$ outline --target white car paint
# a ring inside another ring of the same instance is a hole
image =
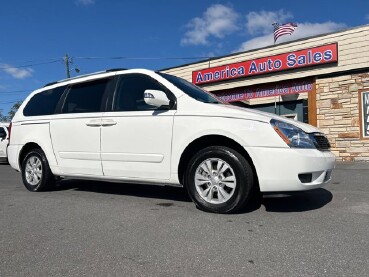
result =
[[[141,73],[152,77],[169,89],[176,97],[177,105],[175,110],[156,112],[149,111],[135,112],[115,112],[37,116],[25,117],[22,111],[31,97],[45,89],[39,89],[32,93],[22,104],[12,121],[12,133],[8,150],[10,165],[17,170],[21,170],[19,156],[22,149],[27,143],[35,143],[43,149],[48,160],[52,173],[58,176],[113,181],[181,185],[178,169],[182,155],[188,145],[196,139],[210,135],[218,135],[232,139],[246,150],[255,167],[261,191],[297,191],[321,187],[330,180],[329,175],[335,164],[335,157],[331,152],[314,149],[302,149],[290,148],[273,129],[269,121],[273,118],[293,124],[308,133],[321,131],[312,126],[267,113],[227,105],[202,103],[192,98],[158,74],[150,70],[137,69],[105,73],[69,80],[48,86],[48,89],[98,78],[133,73]],[[302,184],[297,175],[302,173],[312,173],[313,178],[312,182]]]
[[[50,120],[49,124],[50,128],[51,143],[53,148],[59,170],[58,171],[68,175],[80,175],[103,176],[101,165],[100,152],[100,124],[102,113],[84,113],[76,117],[69,114],[55,115],[54,120]]]
[[[101,127],[101,161],[105,177],[139,178],[165,180],[169,180],[170,176],[172,140],[172,130],[175,111],[169,110],[153,115],[152,111],[107,112],[103,115],[102,120],[109,120],[116,123],[115,126]]]

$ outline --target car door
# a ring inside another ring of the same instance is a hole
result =
[[[153,78],[143,74],[128,74],[120,76],[111,105],[111,111],[105,113],[102,118],[101,141],[101,155],[103,171],[105,176],[122,178],[157,179],[170,179],[170,166],[172,135],[173,122],[175,111],[174,109],[158,109],[153,106],[147,105],[144,100],[144,91],[148,89],[162,90],[166,93],[169,99],[175,101],[174,96],[166,88]]]
[[[111,78],[100,79],[76,84],[69,87],[62,98],[59,104],[59,114],[55,116],[50,122],[50,131],[54,152],[59,166],[63,173],[67,175],[82,175],[103,176],[102,171],[100,155],[100,143],[101,119],[106,103],[106,95],[111,83],[114,82]]]

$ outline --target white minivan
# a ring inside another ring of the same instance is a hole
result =
[[[8,137],[8,128],[9,124],[7,123],[0,123],[0,163],[6,163],[7,161],[7,155]]]
[[[228,105],[202,89],[180,78],[159,72],[141,69],[109,70],[49,84],[31,93],[23,103],[12,120],[10,143],[8,147],[8,158],[11,166],[22,173],[23,183],[29,191],[38,191],[49,189],[54,183],[56,178],[72,178],[166,185],[184,186],[197,206],[206,211],[221,213],[235,212],[247,204],[259,192],[279,192],[308,190],[318,188],[328,182],[335,164],[335,157],[330,151],[330,145],[325,135],[313,126],[267,113]]]

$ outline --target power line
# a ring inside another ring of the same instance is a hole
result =
[[[29,89],[27,90],[22,90],[8,91],[0,91],[0,94],[6,94],[10,93],[8,94],[15,93],[29,92],[33,90],[35,89]]]
[[[211,59],[212,57],[205,56],[193,57],[139,57],[117,56],[103,57],[95,56],[79,56],[75,57],[68,57],[68,60],[76,59],[93,60],[99,60],[97,59],[104,60],[102,59],[111,60],[192,60],[207,59]],[[21,65],[11,66],[13,65],[6,65],[6,63],[0,63],[1,67],[0,66],[0,70],[21,68],[32,67],[40,65],[50,64],[60,62],[66,61],[66,57],[63,57],[59,58],[48,59],[44,62],[31,61],[27,61],[27,64]],[[34,62],[29,64],[28,63],[28,62]]]
[[[0,96],[16,95],[25,95],[29,93],[31,91],[24,91],[26,92],[11,93],[1,93],[0,91]]]
[[[54,61],[44,62],[37,63],[24,65],[14,66],[10,66],[12,65],[6,66],[4,68],[4,63],[0,63],[3,67],[0,67],[1,70],[10,69],[23,68],[27,67],[31,67],[41,65],[54,63],[62,61],[60,60],[52,60]]]
[[[22,62],[22,63],[27,64],[40,63],[42,62],[57,61],[61,59],[60,57],[56,57],[52,58],[47,58],[35,60],[30,60]]]
[[[15,100],[7,102],[1,102],[0,100],[0,105],[3,104],[10,104],[22,101],[25,99],[22,100],[22,99],[18,100],[13,101]]]
[[[188,60],[205,59],[209,59],[213,57],[132,57],[122,56],[102,57],[93,57],[95,56],[89,57],[77,57],[79,56],[73,58],[78,59],[84,59],[88,60],[97,59],[117,59],[136,60]]]

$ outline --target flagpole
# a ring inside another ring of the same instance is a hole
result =
[[[279,23],[275,22],[273,23],[272,24],[273,28],[274,28],[273,33],[274,45],[273,43],[274,47],[276,42],[274,35],[275,32],[277,27],[275,26]]]

